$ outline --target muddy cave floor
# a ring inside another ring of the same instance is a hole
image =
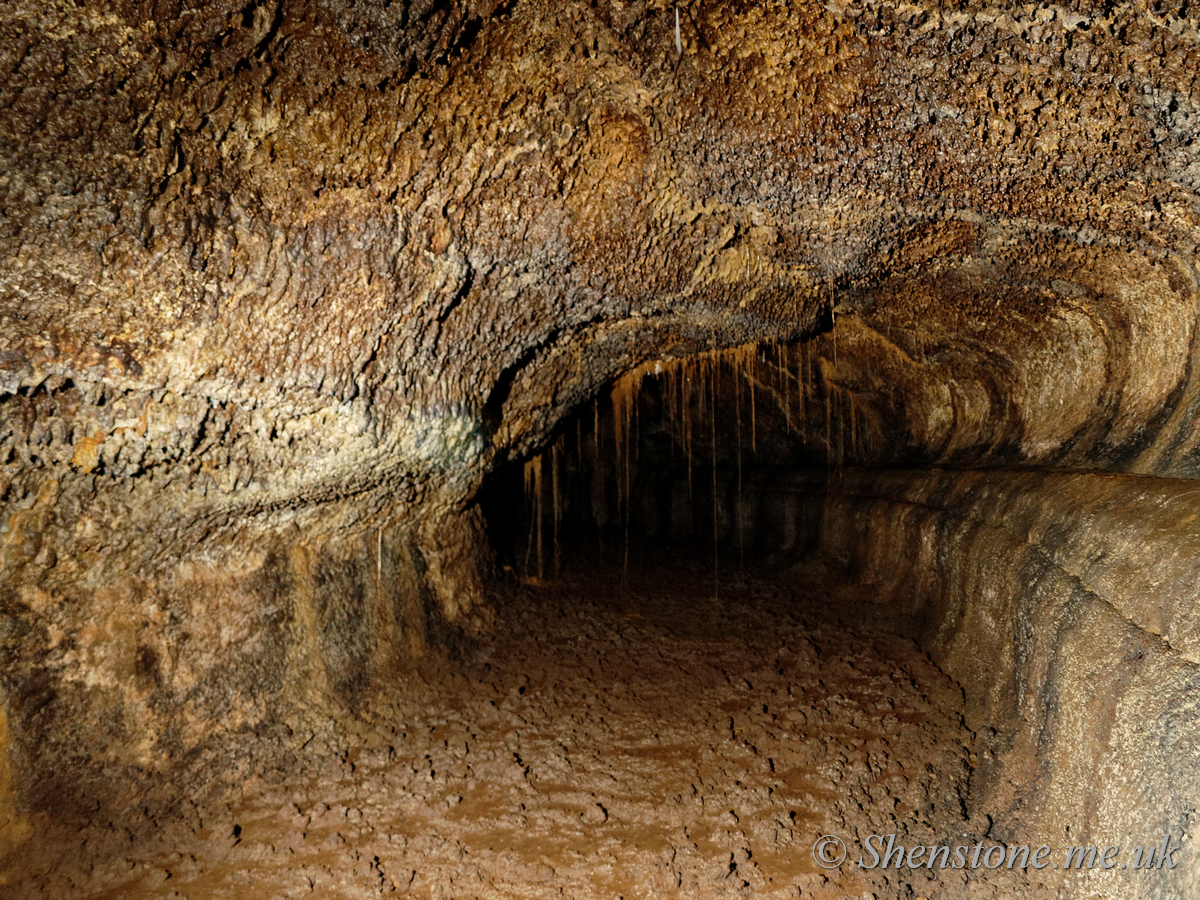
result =
[[[653,561],[634,561],[628,573],[592,558],[546,584],[507,582],[495,639],[451,659],[432,652],[337,730],[313,739],[287,764],[178,806],[171,819],[39,824],[39,831],[0,875],[0,895],[16,898],[359,898],[394,892],[433,898],[811,897],[822,898],[1014,897],[1041,893],[1018,872],[945,870],[935,881],[923,870],[864,871],[854,865],[866,835],[896,833],[912,845],[983,840],[988,823],[981,811],[968,820],[972,736],[962,723],[963,693],[919,650],[907,621],[809,568],[756,577],[727,570],[715,595],[711,560],[658,554]],[[851,847],[846,863],[826,871],[814,863],[813,843],[823,834],[841,835]]]

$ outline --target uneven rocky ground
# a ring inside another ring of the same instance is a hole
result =
[[[396,674],[393,698],[370,694],[405,654],[454,633],[489,634],[482,584],[491,558],[475,499],[492,478],[554,449],[578,411],[611,407],[625,448],[640,380],[662,377],[688,438],[709,436],[708,463],[741,468],[745,435],[763,467],[830,467],[832,478],[764,477],[756,531],[799,520],[834,562],[859,563],[876,596],[921,609],[923,647],[966,694],[965,718],[979,735],[972,803],[996,816],[992,836],[1048,844],[1086,838],[1128,846],[1168,832],[1193,842],[1200,819],[1200,627],[1194,589],[1200,578],[1200,141],[1200,6],[1186,1],[1029,4],[949,0],[687,0],[4,0],[0,5],[0,855],[35,830],[3,895],[238,894],[311,890],[335,897],[332,875],[442,894],[610,892],[635,878],[785,891],[802,884],[812,832],[951,814],[966,761],[942,720],[891,676],[926,664],[857,629],[871,657],[836,635],[818,599],[811,628],[777,616],[791,601],[754,592],[709,611],[684,580],[649,612],[650,587],[607,605],[602,580],[509,598],[492,655]],[[1059,894],[1063,900],[1200,898],[1200,868],[1181,867]],[[151,797],[139,775],[170,768],[188,804]],[[627,451],[592,443],[631,497]],[[915,720],[878,707],[908,695]]]
[[[980,897],[1028,895],[993,871],[935,884],[905,870],[888,883],[852,866],[865,835],[895,833],[938,844],[986,830],[985,816],[968,821],[971,734],[961,725],[962,694],[907,636],[905,620],[867,602],[834,595],[817,583],[730,577],[717,594],[704,563],[669,558],[626,577],[601,567],[545,585],[510,585],[500,637],[453,660],[428,657],[332,736],[314,736],[288,767],[248,779],[216,796],[183,805],[169,821],[134,813],[115,823],[41,823],[42,830],[6,868],[6,898],[355,898],[395,892],[437,898],[548,897]],[[828,833],[851,842],[851,861],[826,872],[814,864],[813,842]]]

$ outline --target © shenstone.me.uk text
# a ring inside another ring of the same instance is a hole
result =
[[[1138,845],[1123,860],[1120,846],[1069,846],[1057,853],[1048,845],[1036,847],[994,844],[915,846],[908,847],[897,842],[897,835],[869,835],[864,842],[865,853],[859,856],[857,867],[863,869],[889,868],[1018,869],[1130,869],[1145,870],[1177,867],[1175,856],[1182,846],[1173,842],[1169,834],[1162,835],[1161,843],[1146,846]]]

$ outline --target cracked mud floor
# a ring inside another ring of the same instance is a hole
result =
[[[905,635],[906,623],[875,606],[809,584],[748,579],[740,586],[722,585],[718,599],[701,564],[673,561],[670,566],[622,578],[600,569],[546,586],[510,586],[495,640],[459,661],[428,657],[362,711],[359,718],[309,742],[287,768],[246,779],[214,799],[184,804],[170,822],[128,816],[119,823],[45,826],[4,874],[0,895],[17,898],[359,898],[394,893],[430,898],[873,897],[1021,896],[1020,886],[997,878],[928,881],[922,871],[857,871],[858,843],[870,834],[896,833],[928,844],[980,833],[962,812],[969,787],[971,735],[961,723],[962,694]],[[822,834],[840,835],[851,844],[850,860],[829,872],[815,866],[812,843]]]

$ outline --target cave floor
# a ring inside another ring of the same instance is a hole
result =
[[[218,796],[182,806],[176,821],[60,826],[35,839],[8,872],[4,897],[355,898],[395,892],[437,898],[854,897],[1022,897],[1015,873],[965,873],[945,872],[933,882],[924,870],[864,871],[855,865],[867,835],[897,834],[899,842],[957,843],[984,830],[963,816],[969,789],[971,735],[962,724],[962,694],[905,635],[911,624],[866,601],[823,589],[819,580],[726,578],[715,598],[712,577],[700,563],[664,559],[627,577],[602,567],[546,585],[509,583],[495,640],[450,658],[430,653],[350,720],[309,739],[287,767],[246,779]],[[829,833],[850,843],[850,857],[838,868],[823,870],[814,863],[813,841]]]

